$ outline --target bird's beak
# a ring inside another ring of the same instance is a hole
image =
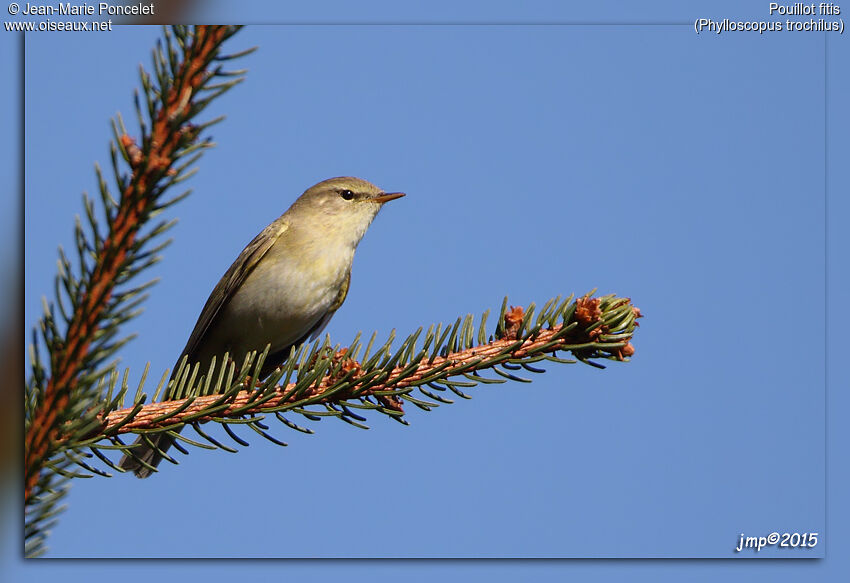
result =
[[[402,192],[396,192],[394,193],[384,193],[373,198],[372,201],[382,204],[389,201],[403,197],[406,194]]]

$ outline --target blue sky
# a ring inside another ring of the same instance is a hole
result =
[[[127,327],[140,336],[120,354],[136,382],[147,361],[157,379],[179,353],[208,294],[247,242],[310,185],[329,176],[353,174],[409,195],[382,210],[357,252],[349,297],[327,329],[334,342],[348,343],[357,331],[408,334],[419,326],[497,308],[505,294],[514,305],[592,289],[631,297],[644,313],[633,359],[601,371],[581,365],[553,365],[531,385],[478,386],[471,401],[409,413],[410,428],[375,415],[367,432],[326,418],[309,437],[275,425],[275,434],[291,445],[283,449],[238,431],[252,443],[237,455],[197,450],[147,481],[124,476],[76,482],[49,544],[52,557],[618,557],[733,558],[740,533],[819,532],[823,542],[812,550],[764,549],[758,557],[823,557],[841,526],[826,511],[826,479],[846,478],[846,464],[827,467],[826,433],[841,422],[825,416],[842,401],[835,375],[826,394],[827,334],[842,328],[840,319],[825,321],[825,296],[836,305],[847,271],[824,271],[847,243],[839,228],[848,118],[835,105],[847,91],[845,38],[829,36],[829,195],[825,198],[824,35],[817,33],[695,35],[693,18],[768,19],[766,3],[712,4],[710,10],[651,3],[642,13],[614,2],[579,11],[539,2],[523,13],[515,7],[436,8],[432,20],[418,4],[405,11],[340,12],[342,22],[431,22],[417,25],[260,25],[248,27],[230,41],[229,50],[260,47],[237,65],[250,68],[246,81],[212,105],[207,116],[228,115],[212,132],[218,145],[201,159],[192,196],[168,212],[181,220],[169,234],[176,240],[149,275],[161,277],[142,315]],[[52,286],[57,244],[72,249],[72,223],[83,190],[94,193],[93,161],[108,169],[108,118],[119,111],[130,121],[139,62],[148,67],[157,27],[122,27],[100,35],[30,34],[26,40],[25,322],[32,327]],[[631,563],[415,563],[435,575],[481,575],[498,580],[524,567],[541,577],[621,578]],[[702,569],[707,581],[720,576],[818,577],[828,562],[650,563],[636,566],[649,578]],[[235,13],[219,4],[210,21],[337,22],[325,13]],[[326,576],[366,572],[364,563],[322,564]],[[388,579],[413,563],[376,565]],[[468,22],[535,21],[534,25],[443,25]],[[36,565],[11,571],[30,578],[53,567]],[[544,25],[540,22],[621,22],[617,25]],[[300,577],[311,564],[286,563]]]

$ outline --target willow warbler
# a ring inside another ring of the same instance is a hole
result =
[[[352,177],[337,177],[320,182],[304,192],[285,213],[269,225],[250,242],[220,280],[206,302],[177,364],[186,356],[190,366],[199,363],[202,374],[207,371],[214,356],[219,363],[226,352],[239,367],[248,351],[270,348],[260,376],[267,376],[289,356],[290,348],[317,337],[346,298],[349,287],[351,266],[355,249],[384,203],[402,197],[404,193],[386,193],[367,181]],[[147,477],[154,471],[145,465],[156,467],[163,457],[140,437],[135,443],[134,456],[124,455],[119,466],[141,478]],[[149,437],[157,449],[164,452],[173,444],[173,438],[162,433]]]

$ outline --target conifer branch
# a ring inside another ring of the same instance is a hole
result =
[[[122,119],[113,120],[112,164],[119,197],[115,201],[99,167],[95,166],[100,192],[100,206],[84,194],[85,227],[78,217],[74,233],[78,253],[76,267],[61,248],[55,303],[46,302],[40,325],[41,338],[48,353],[48,363],[43,362],[39,353],[37,332],[30,350],[31,374],[26,386],[25,411],[24,491],[26,514],[26,552],[29,557],[41,552],[48,518],[57,512],[56,502],[64,493],[65,486],[56,476],[68,478],[67,464],[80,462],[66,447],[98,425],[94,405],[100,394],[98,385],[115,365],[104,363],[133,336],[116,339],[121,324],[138,313],[138,305],[147,297],[141,293],[150,283],[126,288],[135,275],[159,260],[158,253],[169,241],[149,247],[172,224],[167,221],[148,228],[150,220],[185,194],[163,202],[162,196],[170,187],[189,177],[199,152],[212,145],[209,139],[199,139],[201,132],[217,120],[196,126],[191,121],[219,94],[242,80],[239,72],[234,78],[217,63],[222,43],[238,31],[239,27],[223,26],[173,27],[165,29],[164,39],[154,52],[155,79],[141,69],[142,97],[136,92],[136,106],[141,136],[139,144],[129,136]],[[98,211],[102,212],[106,225],[105,234],[98,221]]]
[[[641,315],[628,299],[611,295],[593,298],[588,296],[550,299],[538,313],[535,306],[507,308],[507,299],[503,302],[495,334],[486,341],[486,311],[476,327],[473,317],[458,318],[452,327],[430,326],[420,349],[416,347],[421,328],[392,350],[393,335],[369,357],[375,335],[361,358],[359,336],[347,348],[331,347],[328,339],[300,347],[276,372],[260,382],[252,382],[249,374],[261,370],[265,354],[249,353],[237,376],[235,362],[220,368],[216,380],[199,373],[199,366],[181,365],[166,392],[171,397],[148,405],[140,383],[132,407],[118,409],[128,388],[124,387],[118,397],[104,396],[98,416],[101,424],[81,441],[67,445],[76,451],[87,447],[111,468],[118,469],[98,449],[115,449],[132,455],[132,448],[117,438],[129,432],[147,435],[164,431],[191,445],[227,448],[200,429],[199,423],[219,422],[239,445],[247,444],[233,435],[227,424],[245,424],[273,442],[286,445],[267,433],[268,426],[260,423],[264,415],[273,414],[286,425],[303,430],[280,415],[288,411],[312,419],[321,416],[333,416],[363,429],[365,419],[351,409],[375,410],[403,423],[405,402],[427,410],[453,401],[437,394],[448,390],[464,399],[470,397],[461,390],[479,383],[531,382],[519,376],[517,371],[546,372],[530,364],[545,360],[558,363],[577,362],[556,357],[558,351],[569,352],[582,362],[603,368],[595,359],[626,360],[635,353],[631,341]],[[197,443],[174,431],[191,424],[201,438],[213,445]],[[486,378],[479,373],[490,369],[502,378]],[[217,370],[213,361],[208,370]],[[162,381],[156,393],[162,392]]]
[[[621,361],[634,354],[631,338],[632,328],[612,334],[592,325],[602,320],[599,298],[581,298],[577,303],[588,311],[597,310],[595,314],[582,314],[581,308],[573,323],[584,323],[584,328],[561,324],[518,339],[517,330],[526,310],[514,307],[507,315],[506,337],[481,345],[473,346],[431,359],[423,358],[412,365],[393,367],[379,383],[365,383],[361,364],[346,356],[348,349],[335,352],[330,361],[341,363],[335,376],[330,372],[316,384],[296,393],[296,382],[278,386],[258,399],[256,390],[243,390],[235,393],[223,403],[219,394],[153,403],[137,408],[117,409],[105,418],[101,431],[103,436],[168,427],[189,422],[205,422],[225,418],[239,418],[292,408],[296,404],[340,404],[352,398],[378,397],[388,409],[404,413],[399,395],[409,395],[409,388],[447,380],[462,374],[473,374],[500,364],[520,362],[541,355],[552,354],[559,350],[597,356],[606,353]],[[626,307],[633,312],[629,324],[641,316],[639,310],[631,306],[628,298],[622,298],[611,303],[610,310]],[[221,409],[211,413],[210,408]]]

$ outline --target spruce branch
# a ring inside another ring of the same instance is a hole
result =
[[[114,136],[110,151],[118,199],[113,198],[99,165],[95,167],[101,204],[83,195],[86,224],[77,217],[74,233],[77,250],[76,266],[60,247],[54,303],[44,302],[44,312],[30,348],[31,373],[25,388],[25,469],[26,555],[31,556],[41,553],[49,519],[60,510],[56,504],[66,491],[66,479],[79,476],[66,468],[82,461],[68,446],[99,424],[96,414],[105,378],[113,372],[115,363],[106,363],[132,336],[118,337],[121,324],[138,314],[138,307],[147,297],[142,293],[151,283],[129,286],[134,277],[159,260],[159,251],[170,242],[158,239],[174,222],[164,221],[149,227],[151,219],[187,194],[164,201],[164,192],[193,174],[191,167],[203,150],[213,144],[200,134],[218,119],[197,126],[191,122],[217,96],[242,80],[241,72],[226,72],[218,62],[222,43],[238,31],[238,27],[224,26],[168,27],[153,54],[154,79],[141,68],[142,97],[134,95],[141,137],[138,143],[129,134],[120,115],[112,124]],[[44,362],[39,351],[39,334],[48,355]],[[97,218],[101,212],[105,229]]]
[[[449,391],[462,398],[470,398],[463,390],[481,383],[530,382],[518,372],[541,373],[545,370],[531,365],[538,362],[573,363],[579,361],[602,368],[597,359],[626,360],[635,353],[631,340],[642,314],[628,299],[611,295],[593,298],[589,294],[579,298],[552,298],[538,313],[535,306],[507,308],[507,298],[502,305],[494,337],[486,338],[487,311],[476,322],[471,315],[456,320],[453,326],[430,326],[420,348],[416,347],[422,328],[410,335],[393,351],[394,334],[370,356],[374,335],[361,358],[359,336],[348,347],[330,346],[329,339],[293,350],[288,360],[268,378],[258,382],[249,375],[261,369],[265,354],[249,353],[237,376],[235,363],[220,368],[216,379],[200,374],[199,367],[180,366],[168,390],[169,398],[148,404],[139,384],[133,406],[119,409],[126,386],[116,399],[103,398],[99,426],[82,440],[71,445],[76,451],[87,447],[111,468],[121,471],[98,449],[116,449],[132,455],[132,447],[121,442],[118,436],[128,433],[152,434],[165,431],[185,444],[209,448],[228,448],[199,428],[203,422],[221,423],[230,437],[240,445],[248,444],[231,431],[229,424],[245,425],[276,444],[287,445],[269,434],[263,418],[272,414],[288,427],[305,431],[281,415],[290,412],[315,420],[328,415],[365,429],[365,418],[351,409],[372,410],[404,423],[404,405],[408,403],[427,411],[453,401],[440,394]],[[206,443],[192,441],[175,431],[190,424]],[[570,352],[577,360],[558,358],[557,351]],[[489,369],[502,378],[488,378],[479,374]],[[216,370],[214,361],[208,370]]]

